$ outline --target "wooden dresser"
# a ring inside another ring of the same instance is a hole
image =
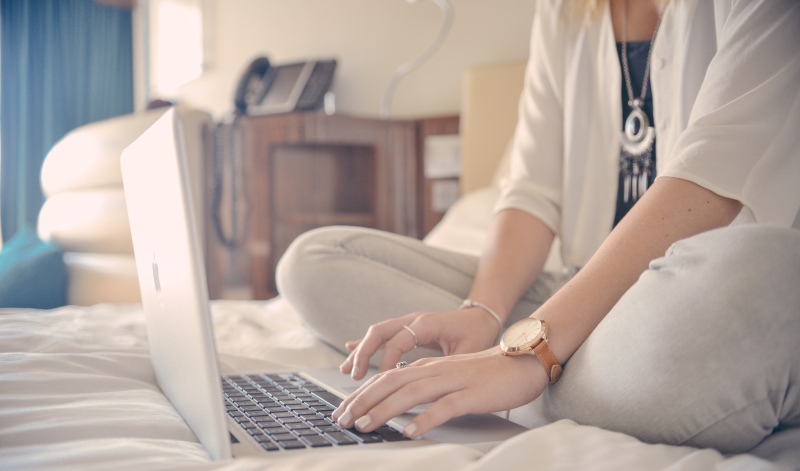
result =
[[[297,113],[292,114],[241,118],[235,137],[241,151],[240,208],[241,238],[234,247],[225,247],[215,235],[212,218],[208,218],[206,259],[210,298],[268,299],[276,295],[275,268],[281,256],[294,238],[310,229],[332,225],[350,225],[371,227],[421,239],[443,215],[430,208],[430,184],[423,176],[423,146],[426,136],[458,133],[458,116],[413,120],[385,120],[316,113]],[[210,154],[207,173],[213,176],[218,162]],[[207,194],[213,195],[214,177],[209,177]]]

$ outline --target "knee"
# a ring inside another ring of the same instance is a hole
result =
[[[276,283],[280,294],[291,298],[297,293],[305,292],[309,289],[314,289],[309,284],[313,285],[321,277],[328,276],[321,269],[324,264],[324,260],[340,251],[339,241],[345,233],[351,232],[351,228],[331,226],[311,230],[297,237],[290,245],[279,261],[276,268]]]
[[[560,415],[582,422],[631,433],[647,441],[714,447],[723,451],[742,452],[754,446],[777,425],[800,423],[800,365],[797,361],[800,345],[795,341],[800,328],[800,230],[752,225],[728,227],[685,239],[673,245],[665,257],[654,261],[640,279],[617,304],[568,363],[561,381],[553,387],[545,405]],[[617,415],[616,410],[628,410],[630,414]],[[620,345],[620,333],[624,333],[624,348]]]
[[[718,302],[724,299],[713,300],[716,294],[728,300],[741,296],[766,298],[771,294],[778,297],[791,296],[800,277],[800,231],[794,229],[752,224],[731,226],[711,231],[679,241],[671,246],[664,257],[654,260],[640,282],[652,277],[659,286],[676,286],[681,288],[704,286],[708,289],[704,294],[710,302]]]
[[[653,309],[658,307],[670,323],[699,323],[721,329],[736,327],[744,332],[758,324],[763,331],[763,339],[793,335],[800,330],[800,258],[800,230],[760,225],[742,225],[722,228],[680,241],[672,246],[665,257],[653,262],[631,291],[631,296]]]

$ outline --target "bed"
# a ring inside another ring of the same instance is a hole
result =
[[[440,445],[400,451],[370,451],[368,447],[311,456],[269,457],[213,462],[157,386],[149,357],[142,309],[139,304],[117,302],[43,310],[0,309],[0,469],[27,470],[249,470],[380,469],[384,470],[427,469],[493,470],[523,466],[543,470],[585,469],[606,470],[633,469],[697,470],[702,469],[780,469],[775,465],[749,455],[724,456],[714,450],[643,443],[630,436],[564,420],[529,430],[486,453],[460,445]],[[268,301],[211,301],[220,364],[224,371],[252,371],[264,368],[338,367],[344,356],[310,335],[289,303],[279,297]],[[488,173],[480,156],[504,146],[514,121],[497,131],[474,117],[463,121],[464,144],[472,149],[473,132],[488,131],[496,149],[464,153],[464,195],[427,238],[428,243],[474,253],[480,245],[497,191],[491,180],[496,161]],[[521,64],[474,70],[465,81],[465,90],[495,82],[493,74],[506,74],[516,85],[494,89],[503,96],[487,100],[485,106],[515,107]],[[464,105],[471,115],[486,115],[468,110],[485,105],[469,102]]]

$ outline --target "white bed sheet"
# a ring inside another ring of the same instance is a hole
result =
[[[526,432],[484,455],[466,446],[438,445],[408,451],[370,451],[368,447],[319,457],[255,458],[223,462],[211,462],[184,422],[156,386],[148,353],[143,314],[139,305],[100,305],[92,307],[66,307],[49,311],[23,310],[0,310],[0,469],[97,470],[120,469],[140,470],[367,469],[437,469],[494,470],[507,466],[547,470],[584,469],[607,470],[634,469],[706,470],[772,469],[770,464],[750,456],[724,457],[712,450],[644,444],[626,435],[563,421]],[[245,371],[276,366],[289,368],[337,366],[343,356],[314,338],[302,326],[297,316],[282,299],[265,302],[216,301],[212,305],[222,367]]]

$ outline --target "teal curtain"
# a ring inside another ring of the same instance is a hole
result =
[[[94,0],[0,0],[0,211],[3,240],[7,240],[18,230],[24,227],[34,228],[43,199],[39,180],[41,165],[49,149],[70,130],[87,123],[133,112],[132,18],[131,11],[97,4]]]

